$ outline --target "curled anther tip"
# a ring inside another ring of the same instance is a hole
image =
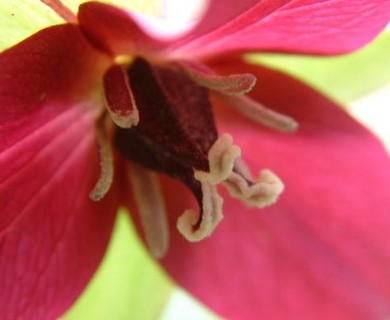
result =
[[[215,186],[210,185],[206,182],[201,182],[202,186],[202,216],[200,217],[194,210],[190,209],[185,210],[181,216],[177,219],[177,228],[182,235],[190,242],[198,242],[211,235],[223,217],[222,210],[223,199],[218,194]]]
[[[229,178],[224,183],[231,196],[240,200],[250,206],[261,208],[271,205],[277,201],[284,189],[284,185],[280,178],[270,170],[265,169],[260,172],[258,179],[254,182],[250,183],[243,177],[239,174],[233,172]]]
[[[211,184],[217,184],[228,178],[232,171],[236,160],[238,158],[241,156],[241,150],[238,146],[233,144],[233,139],[231,135],[227,134],[223,134],[218,138],[210,149],[208,155],[210,172],[196,171],[195,174],[195,178],[199,181],[206,181]]]
[[[272,171],[268,169],[263,169],[260,173],[259,177],[256,182],[258,184],[263,184],[267,186],[269,190],[269,194],[271,197],[275,197],[275,201],[272,201],[272,203],[276,201],[280,194],[284,191],[285,187],[284,184],[280,178]]]
[[[177,228],[178,230],[188,241],[193,242],[197,242],[201,240],[207,236],[208,235],[201,234],[200,229],[196,230],[194,230],[198,220],[197,214],[194,210],[190,209],[188,209],[183,212],[183,214],[178,218],[177,223]]]
[[[221,214],[217,220],[212,220],[208,217],[203,216],[200,226],[196,229],[197,221],[198,221],[197,214],[194,210],[190,209],[186,209],[183,213],[177,220],[177,228],[182,235],[190,242],[198,242],[210,236],[213,232],[223,217]]]

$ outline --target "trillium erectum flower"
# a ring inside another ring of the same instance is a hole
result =
[[[333,102],[307,86],[277,71],[246,63],[243,59],[244,52],[265,51],[328,55],[350,52],[369,42],[389,21],[390,1],[308,0],[218,1],[211,1],[203,17],[189,33],[173,39],[158,38],[141,17],[102,3],[88,2],[81,5],[76,16],[58,1],[45,1],[67,22],[40,31],[0,55],[0,308],[3,319],[54,319],[62,315],[73,303],[89,281],[104,255],[118,207],[128,206],[150,250],[177,282],[224,317],[232,319],[384,319],[390,316],[390,249],[388,237],[390,231],[389,160],[378,141]]]

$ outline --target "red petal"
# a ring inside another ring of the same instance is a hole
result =
[[[335,54],[347,52],[357,49],[372,40],[386,25],[390,19],[390,0],[377,0],[373,1],[361,0],[352,3],[347,0],[328,0],[324,1],[304,0],[271,0],[217,1],[211,1],[209,8],[204,17],[192,31],[183,37],[171,41],[153,38],[146,32],[147,24],[129,12],[108,5],[95,2],[82,4],[79,9],[78,18],[81,27],[92,42],[105,51],[115,54],[149,55],[160,59],[172,54],[176,57],[213,56],[232,51],[271,51],[313,54]]]
[[[71,102],[86,95],[91,95],[101,80],[104,70],[110,61],[104,56],[90,46],[76,26],[70,25],[63,25],[49,28],[36,34],[14,47],[0,54],[0,106],[1,110],[0,125],[0,135],[2,139],[0,147],[0,151],[10,146],[67,108],[67,102]],[[44,109],[46,101],[61,101],[57,105]],[[39,116],[32,118],[31,117],[39,111]]]
[[[247,209],[225,194],[225,217],[211,238],[197,244],[189,244],[176,232],[172,232],[171,248],[163,264],[178,282],[219,313],[230,319],[312,319],[353,320],[384,319],[390,314],[390,250],[389,246],[390,222],[389,214],[390,160],[377,140],[333,103],[304,85],[282,74],[259,67],[230,63],[220,69],[224,72],[250,72],[262,79],[252,96],[268,106],[289,114],[301,123],[297,134],[287,135],[260,128],[223,105],[216,109],[220,124],[220,132],[230,132],[252,169],[270,168],[280,175],[287,187],[278,204],[260,211]],[[173,221],[192,199],[182,187],[164,179],[167,207]]]
[[[0,120],[1,139],[0,144],[0,272],[0,309],[4,319],[54,319],[59,317],[74,301],[88,282],[102,258],[109,239],[118,202],[113,197],[113,193],[102,202],[91,202],[89,194],[98,178],[99,162],[94,133],[96,106],[80,102],[71,102],[82,95],[89,84],[93,86],[95,81],[85,82],[98,74],[100,57],[88,44],[75,26],[67,25],[46,29],[0,55],[0,111],[2,116]],[[92,69],[92,63],[96,64],[96,69]]]
[[[96,2],[88,2],[80,5],[78,15],[78,20],[81,27],[89,39],[98,47],[106,51],[116,55],[121,54],[157,54],[159,50],[166,48],[174,42],[155,39],[146,32],[147,24],[147,20],[143,21],[139,15],[135,17],[134,13],[120,9],[110,5]],[[231,2],[211,1],[209,9],[206,14],[205,18],[190,35],[191,37],[200,35],[216,28],[221,25],[226,23],[255,4],[259,0],[247,0],[238,2]]]
[[[222,27],[235,20],[239,16],[248,12],[251,8],[255,7],[259,0],[226,1],[208,0],[206,12],[202,18],[199,22],[195,29],[193,29],[190,35],[191,38],[196,38],[200,36],[209,32],[212,32],[222,26]],[[279,4],[275,4],[276,6]]]
[[[226,1],[214,0],[211,5],[211,10],[199,26],[188,38],[189,44],[178,42],[182,47],[176,47],[181,55],[212,56],[229,51],[245,50],[250,51],[261,51],[293,52],[309,54],[331,54],[348,52],[357,49],[370,41],[390,21],[390,0],[360,0],[352,2],[348,0],[327,0],[323,1],[307,0],[285,0],[245,1],[231,10]],[[216,22],[227,11],[230,21],[221,20],[219,29]],[[204,36],[199,37],[204,30],[213,30]],[[217,12],[217,20],[213,19]],[[246,8],[249,3],[250,7]]]
[[[115,7],[106,4],[95,2],[87,2],[79,6],[78,18],[80,26],[90,40],[98,47],[108,52],[116,55],[121,54],[132,54],[137,55],[150,53],[167,45],[169,42],[160,41],[152,38],[145,33],[139,25],[134,21],[134,17],[130,13]]]

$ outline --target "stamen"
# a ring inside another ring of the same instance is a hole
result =
[[[241,154],[240,148],[233,144],[233,138],[228,134],[222,134],[214,143],[208,152],[209,166],[209,172],[195,170],[194,175],[195,179],[199,181],[201,185],[202,199],[202,209],[200,217],[194,210],[189,209],[184,212],[178,220],[177,225],[178,230],[185,236],[187,240],[192,242],[199,241],[212,234],[214,230],[223,217],[222,210],[223,199],[218,194],[216,185],[225,180],[231,175],[236,160]]]
[[[122,128],[129,128],[139,123],[139,114],[127,74],[120,65],[114,65],[104,74],[104,93],[106,105],[110,115],[115,124]]]
[[[93,189],[90,193],[90,199],[94,201],[99,201],[106,195],[110,188],[113,181],[114,170],[112,150],[111,145],[105,125],[105,117],[103,116],[98,120],[97,124],[96,133],[96,137],[99,149],[100,165],[100,175],[98,180]]]
[[[137,126],[127,129],[116,127],[115,144],[124,157],[153,171],[161,172],[181,181],[190,189],[198,203],[200,210],[186,209],[177,221],[177,229],[190,241],[199,241],[210,235],[222,219],[222,200],[217,191],[217,184],[224,183],[234,196],[252,205],[260,207],[270,204],[275,201],[283,189],[283,184],[269,171],[265,170],[256,183],[252,183],[249,174],[245,174],[245,165],[239,165],[240,148],[233,144],[232,136],[226,134],[218,137],[209,98],[209,90],[195,83],[182,68],[169,66],[154,66],[140,58],[136,58],[127,71],[129,81],[133,90],[139,111],[142,116]],[[143,216],[149,217],[145,223],[146,234],[150,234],[149,238],[157,234],[157,238],[148,240],[150,248],[159,255],[162,250],[153,249],[163,242],[160,230],[154,231],[161,225],[155,221],[161,219],[146,214],[155,211],[162,211],[160,201],[154,199],[159,192],[152,191],[152,196],[147,188],[152,188],[154,182],[144,182],[139,178],[141,186],[138,197],[140,210]],[[165,216],[159,212],[157,216]],[[231,99],[236,98],[232,94]]]
[[[236,198],[241,200],[248,205],[260,208],[271,205],[276,202],[279,196],[284,189],[284,184],[271,170],[266,169],[261,171],[259,176],[256,182],[252,183],[245,179],[244,177],[237,173],[233,172],[227,180],[223,183],[233,198]]]
[[[155,174],[141,166],[132,163],[128,171],[133,187],[135,200],[137,205],[143,229],[145,233],[146,241],[150,250],[154,257],[161,258],[166,254],[169,246],[169,230],[165,206],[159,182]]]
[[[72,23],[77,23],[77,18],[75,14],[59,0],[41,0],[42,4],[43,3],[52,9],[56,14],[67,22]]]
[[[237,158],[234,165],[234,171],[242,176],[247,180],[252,181],[250,180],[254,180],[254,178],[251,170],[244,160],[241,158]]]
[[[290,117],[270,109],[256,101],[247,96],[232,96],[218,95],[218,97],[225,101],[229,105],[233,106],[235,108],[241,113],[251,119],[265,126],[279,131],[291,133],[296,131],[299,125],[294,119]]]
[[[241,150],[238,146],[234,145],[232,137],[228,134],[222,134],[215,142],[210,149],[208,153],[209,165],[209,172],[199,171],[195,171],[195,178],[200,181],[206,181],[211,184],[216,184],[228,178],[232,172],[235,161],[241,154]]]
[[[177,227],[181,234],[190,242],[197,242],[211,235],[223,217],[222,210],[223,199],[219,196],[215,185],[212,185],[205,181],[201,181],[202,196],[202,215],[199,223],[199,215],[194,210],[190,209],[185,210],[183,214],[178,218]]]
[[[256,82],[256,77],[252,74],[247,73],[241,74],[234,74],[226,76],[222,76],[217,74],[206,66],[202,64],[191,61],[180,61],[178,64],[187,75],[196,83],[209,89],[217,91],[223,94],[234,95],[239,95],[244,94],[250,91],[254,86]]]

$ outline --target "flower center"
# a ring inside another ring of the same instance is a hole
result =
[[[208,97],[207,89],[199,86],[194,83],[179,70],[164,68],[152,68],[145,60],[137,59],[128,70],[129,81],[135,98],[140,118],[138,125],[127,129],[117,128],[115,141],[117,147],[127,159],[138,163],[152,170],[165,173],[175,178],[179,179],[191,189],[197,197],[200,197],[200,184],[194,177],[194,170],[209,171],[208,152],[218,137]]]
[[[252,206],[263,207],[275,202],[284,187],[278,177],[269,170],[263,170],[257,179],[253,179],[240,158],[241,149],[233,143],[232,137],[228,134],[218,135],[209,98],[209,89],[217,91],[236,107],[249,106],[258,121],[283,130],[290,130],[294,125],[293,120],[283,115],[274,114],[267,109],[260,108],[251,100],[243,95],[254,86],[255,76],[248,74],[240,74],[223,77],[214,73],[203,65],[183,61],[163,66],[153,66],[143,59],[137,57],[127,69],[115,64],[104,76],[104,85],[106,105],[112,120],[116,123],[114,143],[123,156],[131,162],[130,175],[137,203],[148,242],[152,252],[159,257],[163,256],[167,249],[168,235],[163,199],[154,172],[163,173],[181,181],[191,190],[199,205],[199,210],[185,209],[177,224],[179,231],[190,241],[198,241],[210,235],[223,217],[222,210],[223,199],[217,193],[217,184],[223,184],[232,196]],[[106,189],[104,175],[104,157],[101,146],[102,172],[100,188],[98,183],[90,196],[96,200],[100,199]],[[97,196],[93,193],[99,191]]]

